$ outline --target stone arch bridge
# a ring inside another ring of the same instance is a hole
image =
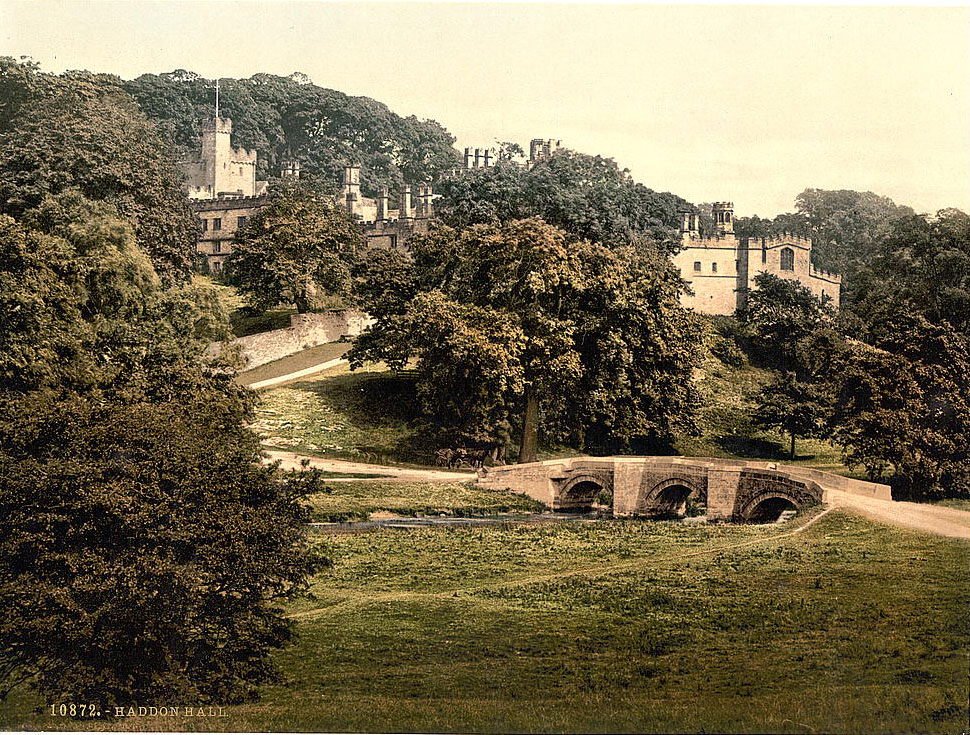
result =
[[[891,499],[890,488],[885,485],[852,479],[812,469],[763,462],[681,457],[580,457],[567,459],[487,468],[479,471],[478,484],[483,487],[524,493],[558,511],[580,511],[598,505],[610,504],[614,517],[683,515],[689,506],[702,510],[709,520],[749,522],[775,519],[782,511],[825,502],[827,490],[835,490],[887,500]]]

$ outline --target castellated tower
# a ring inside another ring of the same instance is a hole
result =
[[[231,143],[232,123],[229,118],[217,117],[206,122],[203,127],[201,157],[184,165],[187,176],[188,195],[190,199],[214,199],[258,196],[265,192],[266,182],[256,182],[256,171],[257,153],[246,149],[233,147]]]
[[[680,229],[682,249],[671,258],[692,291],[681,296],[682,305],[701,313],[730,315],[742,304],[747,291],[754,287],[754,280],[762,271],[787,280],[796,280],[820,299],[831,299],[833,305],[838,309],[842,276],[815,268],[811,262],[812,241],[790,234],[761,238],[737,238],[734,229],[734,206],[732,202],[715,202],[711,213],[715,227],[714,235],[701,237],[698,231],[697,216],[687,211],[680,212]]]

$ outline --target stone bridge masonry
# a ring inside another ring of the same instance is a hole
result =
[[[742,522],[774,519],[787,508],[799,508],[827,501],[826,492],[833,490],[885,500],[891,500],[890,486],[852,479],[817,470],[764,462],[682,457],[581,457],[487,468],[480,471],[477,482],[481,487],[510,490],[528,495],[555,510],[565,511],[589,508],[605,497],[611,497],[613,517],[682,515],[689,503],[705,509],[708,520]]]

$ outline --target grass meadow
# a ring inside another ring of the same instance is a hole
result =
[[[6,728],[90,728],[395,732],[609,732],[958,733],[967,726],[970,583],[970,544],[879,525],[847,513],[813,510],[786,524],[763,526],[696,525],[645,521],[563,523],[558,525],[394,530],[320,537],[333,567],[313,581],[313,597],[292,602],[287,609],[300,633],[296,644],[276,656],[285,680],[265,688],[260,702],[228,707],[228,717],[216,720],[132,719],[108,723],[72,723],[29,712],[43,702],[18,692],[0,708],[0,725]]]
[[[512,513],[532,513],[544,511],[544,505],[525,495],[480,488],[471,483],[384,482],[378,480],[327,482],[324,492],[311,496],[312,521],[321,522],[336,522],[367,519],[373,513],[389,513],[406,517],[425,516],[482,516]]]

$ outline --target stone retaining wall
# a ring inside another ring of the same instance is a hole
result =
[[[256,334],[236,339],[232,344],[241,346],[244,363],[243,369],[251,369],[264,364],[318,345],[339,341],[343,337],[355,337],[362,333],[366,327],[374,323],[374,319],[364,312],[352,309],[334,311],[302,314],[292,314],[290,318],[290,327]]]

